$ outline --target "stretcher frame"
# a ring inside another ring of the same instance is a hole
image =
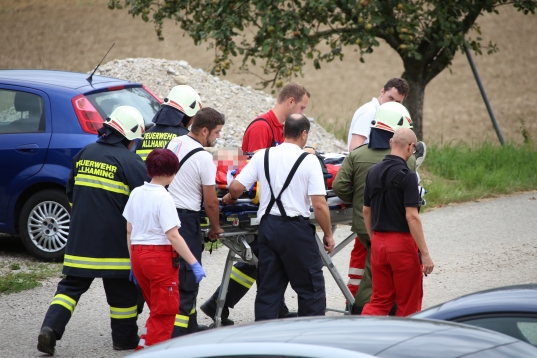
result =
[[[232,268],[235,262],[242,262],[257,266],[259,260],[252,251],[249,244],[257,233],[258,226],[256,217],[250,217],[250,225],[240,227],[239,219],[235,219],[231,216],[232,220],[226,219],[226,224],[220,226],[226,231],[219,235],[220,242],[229,249],[224,268],[217,303],[216,313],[214,319],[214,327],[220,327],[222,324],[221,317],[225,302],[231,276]],[[326,307],[326,311],[331,311],[341,313],[347,315],[351,314],[351,308],[354,301],[354,297],[349,290],[342,276],[333,262],[332,258],[351,242],[355,240],[356,234],[352,233],[336,246],[331,254],[326,253],[322,240],[316,231],[315,236],[321,258],[346,300],[346,310]],[[330,210],[330,215],[333,234],[336,230],[338,225],[350,225],[352,220],[352,206],[348,205],[334,210]],[[319,226],[312,211],[310,218],[310,223]],[[252,202],[248,199],[239,199],[239,202]]]

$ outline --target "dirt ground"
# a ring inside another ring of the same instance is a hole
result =
[[[86,72],[94,67],[114,42],[115,46],[105,61],[133,57],[149,57],[188,61],[192,66],[207,69],[212,62],[212,53],[206,51],[206,46],[195,47],[193,41],[171,22],[165,25],[165,41],[159,43],[151,24],[131,17],[126,10],[108,10],[106,0],[0,0],[0,68],[44,68]],[[476,63],[505,139],[522,143],[520,118],[525,121],[525,127],[533,139],[537,139],[536,109],[532,99],[534,87],[533,81],[537,76],[537,15],[524,15],[507,6],[497,15],[486,14],[478,19],[484,41],[494,40],[501,51],[493,55],[475,56]],[[344,123],[350,119],[357,107],[376,96],[387,78],[401,76],[403,69],[400,57],[384,43],[361,64],[352,49],[346,49],[344,60],[322,65],[322,70],[316,72],[310,64],[304,69],[304,78],[299,79],[313,94],[308,116]],[[424,138],[429,144],[452,141],[479,142],[486,138],[498,142],[466,57],[460,53],[455,57],[451,72],[446,70],[434,79],[426,89],[424,116]],[[257,77],[232,72],[227,79],[239,84],[256,86]]]

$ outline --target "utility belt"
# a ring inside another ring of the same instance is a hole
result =
[[[179,267],[179,254],[174,250],[172,245],[131,245],[131,250],[134,251],[161,251],[170,252],[172,256],[172,266],[175,267]]]

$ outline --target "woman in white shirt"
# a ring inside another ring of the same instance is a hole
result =
[[[190,265],[198,283],[206,275],[203,268],[192,254],[178,230],[181,224],[172,198],[165,187],[171,183],[175,176],[179,165],[178,157],[168,149],[155,149],[147,157],[146,164],[148,175],[153,180],[135,189],[131,193],[123,214],[127,221],[127,239],[132,265],[132,271],[142,290],[145,299],[150,310],[150,314],[146,324],[146,333],[141,336],[140,342],[136,350],[170,339],[174,325],[175,317],[179,307],[179,277],[178,254]]]

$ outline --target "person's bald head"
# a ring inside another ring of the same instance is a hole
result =
[[[391,140],[390,139],[391,154],[396,155],[402,157],[406,161],[412,154],[414,150],[414,147],[417,141],[417,138],[415,134],[411,129],[407,128],[399,128],[395,133]]]
[[[284,124],[284,128],[283,130],[285,138],[294,139],[298,139],[304,131],[309,132],[310,128],[310,123],[307,117],[301,114],[290,114],[287,118]]]

